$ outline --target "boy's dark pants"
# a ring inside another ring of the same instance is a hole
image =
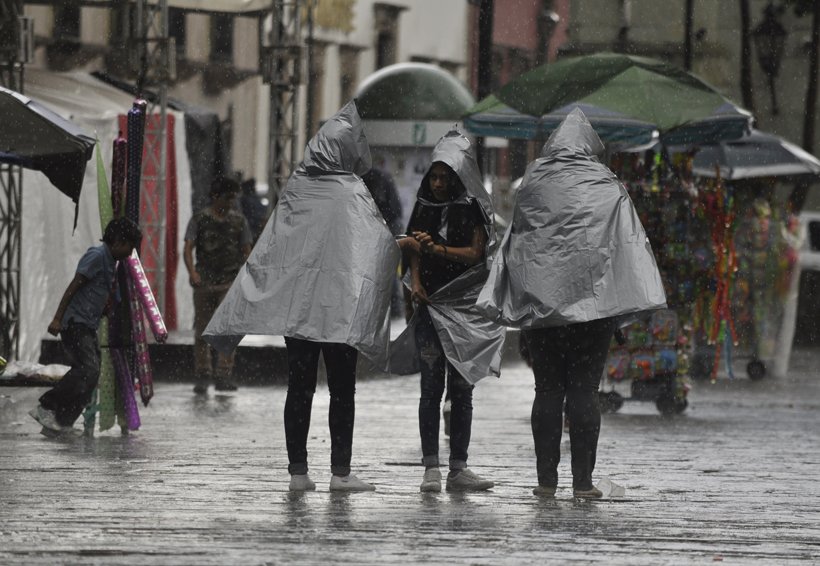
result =
[[[535,397],[532,409],[531,423],[535,446],[539,486],[557,487],[558,478],[557,469],[560,458],[560,447],[563,425],[562,413],[565,399],[570,432],[571,462],[574,489],[590,489],[596,460],[597,445],[601,421],[598,394],[598,390],[615,325],[612,318],[556,327],[526,330],[526,339],[530,352],[535,380]]]
[[[39,401],[43,408],[54,411],[58,424],[65,426],[72,426],[88,404],[98,383],[100,374],[100,354],[96,330],[77,324],[71,323],[61,331],[62,344],[68,356],[71,368],[56,386],[41,396]]]

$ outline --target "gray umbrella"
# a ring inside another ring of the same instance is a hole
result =
[[[695,155],[693,163],[693,173],[698,176],[715,177],[717,167],[723,180],[734,180],[764,177],[775,177],[796,180],[820,176],[820,160],[808,152],[778,136],[754,130],[750,134],[739,139],[701,146]]]
[[[2,120],[0,131],[0,161],[43,172],[55,187],[72,199],[76,204],[79,200],[86,164],[91,157],[95,143],[94,139],[84,133],[74,124],[33,100],[14,91],[0,87],[0,116]]]

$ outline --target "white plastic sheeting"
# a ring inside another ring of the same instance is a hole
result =
[[[78,260],[88,247],[98,244],[102,236],[99,218],[95,157],[87,165],[80,199],[77,229],[72,235],[74,203],[57,191],[43,174],[24,170],[22,197],[22,229],[20,308],[20,360],[36,361],[39,357],[42,338],[48,337],[46,329],[73,274]],[[25,95],[37,100],[98,138],[109,177],[111,170],[112,144],[118,133],[118,115],[127,113],[133,101],[131,96],[99,81],[85,73],[56,73],[27,69]],[[174,133],[176,153],[179,226],[184,226],[191,214],[191,198],[190,167],[185,148],[185,127],[182,113],[168,112],[176,116]],[[193,317],[192,296],[180,252],[176,282],[178,328],[191,328]],[[182,250],[184,230],[178,230],[178,247]]]

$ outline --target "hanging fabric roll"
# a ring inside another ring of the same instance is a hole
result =
[[[124,214],[123,203],[123,198],[126,188],[127,163],[128,159],[128,141],[120,135],[113,141],[113,152],[111,182],[111,195],[114,217],[120,217]]]
[[[143,306],[140,300],[141,294],[138,290],[133,270],[129,270],[128,284],[129,288],[129,298],[131,313],[132,342],[134,350],[134,368],[139,385],[141,398],[143,403],[146,407],[153,396],[153,380],[151,364],[144,324]]]
[[[129,257],[125,259],[130,273],[131,279],[134,283],[136,293],[147,316],[153,334],[156,341],[162,343],[167,339],[168,333],[160,311],[140,261],[135,252]]]
[[[139,225],[140,205],[140,186],[144,137],[145,114],[146,108],[144,100],[136,100],[127,115],[128,143],[126,210],[126,216]]]
[[[112,348],[111,352],[121,400],[123,406],[125,422],[128,430],[138,430],[141,424],[137,405],[135,400],[133,382],[126,358],[125,352],[120,348]]]

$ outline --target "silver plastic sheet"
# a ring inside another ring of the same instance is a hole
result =
[[[370,152],[354,101],[350,102],[324,124],[305,149],[305,158],[290,178],[273,214],[249,257],[204,332],[204,339],[219,350],[228,351],[236,347],[244,335],[280,335],[315,341],[349,344],[380,367],[386,364],[389,341],[389,308],[393,279],[400,257],[400,251],[360,176],[371,168]]]
[[[478,298],[477,307],[488,317],[503,324],[523,328],[553,327],[615,316],[624,324],[653,309],[666,308],[666,298],[650,244],[628,193],[612,172],[596,158],[605,148],[580,108],[571,113],[549,138],[539,158],[529,165],[517,195],[512,221],[493,260],[490,275]]]
[[[432,303],[427,307],[446,358],[464,379],[473,384],[486,376],[500,376],[501,355],[507,328],[485,318],[474,306],[488,273],[483,263],[475,266],[428,297]],[[418,357],[415,341],[416,315],[414,315],[404,332],[392,343],[389,370],[401,376],[419,372]]]
[[[488,262],[481,262],[429,296],[430,304],[428,309],[446,358],[467,381],[473,384],[486,376],[500,376],[501,352],[507,328],[487,319],[474,306],[479,293],[488,275]],[[468,139],[454,129],[441,138],[432,152],[431,163],[442,162],[450,166],[459,177],[467,192],[459,200],[476,200],[483,214],[488,238],[487,251],[495,244],[495,231],[492,223],[493,211],[491,200],[485,189]],[[404,331],[391,345],[389,371],[401,375],[419,372],[415,336],[417,314],[413,315]]]

